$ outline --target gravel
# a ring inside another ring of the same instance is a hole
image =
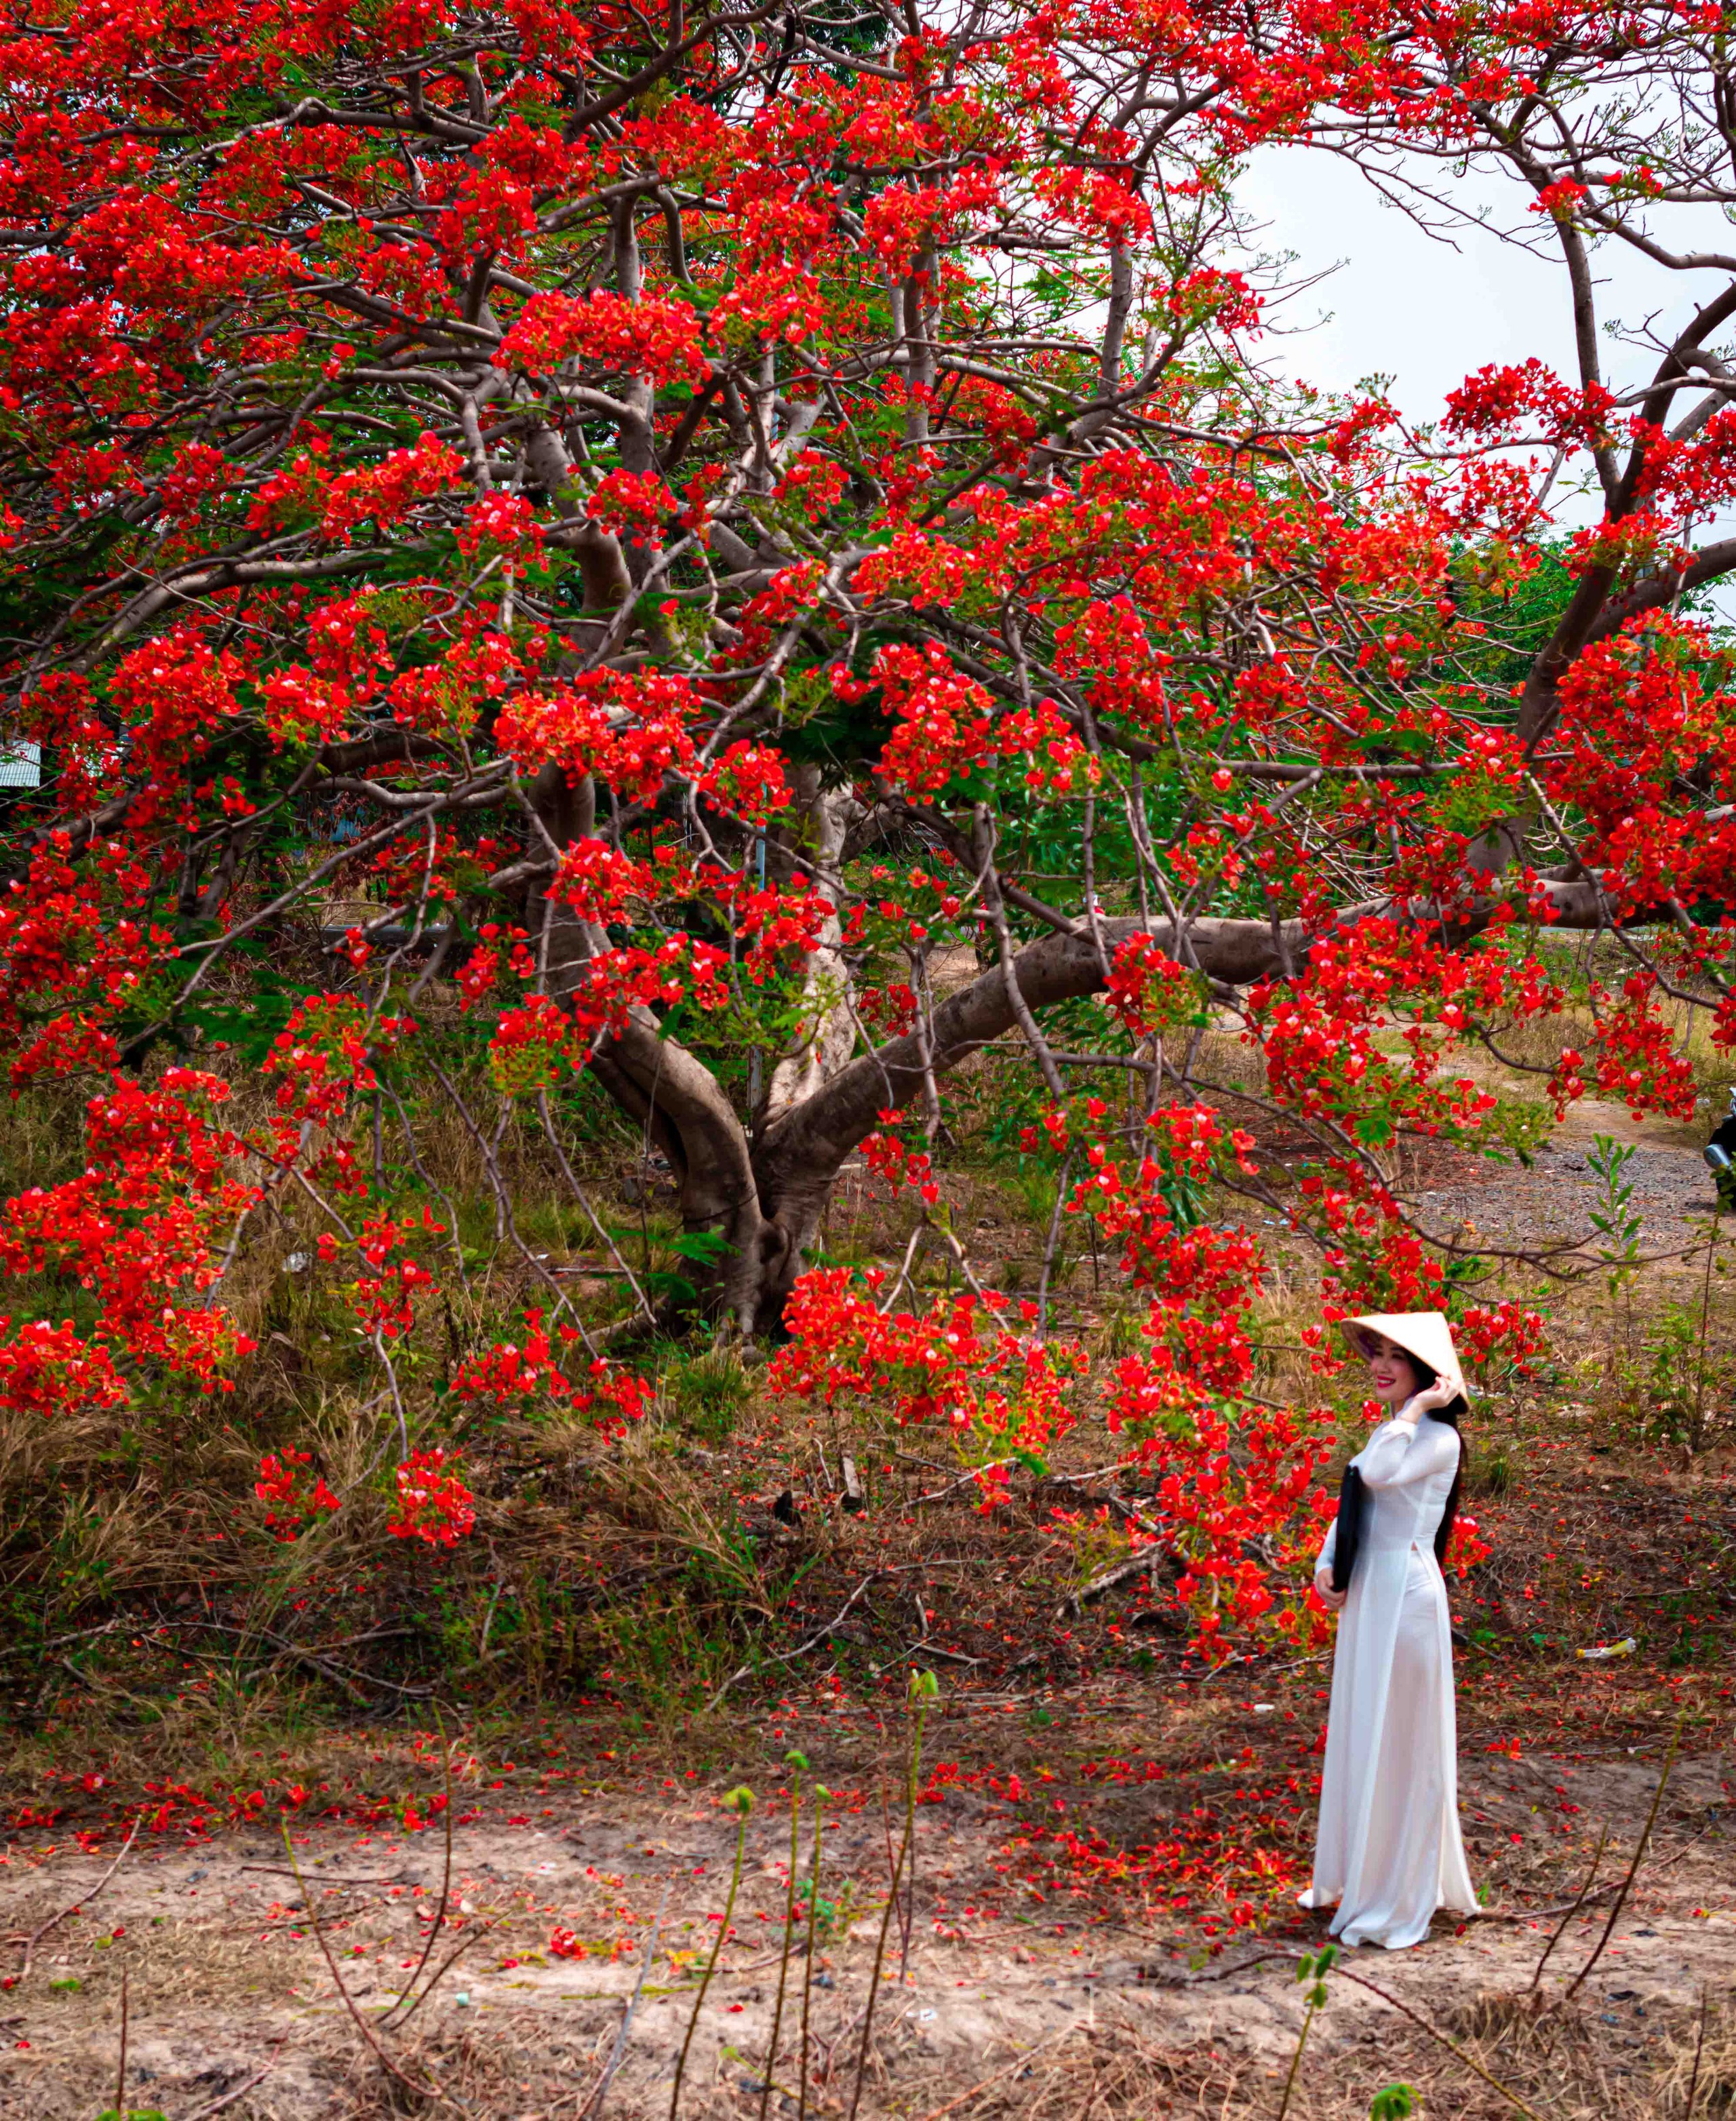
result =
[[[1480,1238],[1502,1247],[1570,1243],[1593,1259],[1611,1242],[1593,1226],[1592,1214],[1606,1211],[1607,1187],[1590,1166],[1595,1147],[1582,1141],[1556,1140],[1538,1152],[1531,1168],[1484,1163],[1454,1173],[1451,1181],[1414,1195],[1421,1220],[1437,1235]],[[1645,1256],[1659,1257],[1702,1248],[1718,1205],[1710,1172],[1694,1147],[1636,1143],[1619,1177],[1631,1191],[1626,1212],[1640,1217],[1639,1242]]]

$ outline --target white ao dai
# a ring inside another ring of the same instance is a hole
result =
[[[1449,1602],[1433,1545],[1458,1466],[1461,1442],[1453,1425],[1426,1418],[1414,1425],[1393,1419],[1378,1429],[1356,1459],[1366,1492],[1360,1548],[1337,1628],[1313,1884],[1301,1902],[1318,1909],[1340,1903],[1330,1929],[1346,1946],[1370,1943],[1395,1949],[1421,1942],[1437,1907],[1468,1914],[1477,1909],[1458,1820],[1455,1711]],[[1318,1565],[1329,1567],[1335,1550],[1337,1524],[1328,1531]]]

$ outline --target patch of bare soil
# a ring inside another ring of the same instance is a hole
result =
[[[1275,2115],[1304,2016],[1295,1962],[1324,1932],[1290,1903],[1306,1856],[1320,1705],[1312,1670],[1244,1701],[1220,1680],[1183,1704],[1126,1689],[1034,1730],[1029,1705],[945,1704],[930,1729],[914,1882],[887,1924],[871,2024],[864,2028],[900,1813],[896,1735],[793,1700],[772,1723],[733,1732],[730,1775],[619,1751],[508,1791],[459,1790],[449,1870],[441,1830],[297,1829],[292,1853],[263,1827],[184,1847],[142,1839],[98,1893],[114,1854],[18,1839],[0,1876],[10,1960],[54,1914],[88,1897],[35,1946],[28,1974],[1,1998],[0,2114],[86,2121],[115,2102],[126,1997],[125,2105],[183,2121],[365,2121],[446,2113],[494,2121],[661,2116],[729,1889],[735,1827],[716,1799],[740,1774],[758,1788],[730,1931],[691,2043],[679,2111],[698,2118],[797,2114],[802,2016],[810,2030],[807,2113],[933,2121],[1093,2121],[1093,2117]],[[1736,1855],[1728,1835],[1727,1705],[1715,1696],[1692,1711],[1636,1878],[1600,1957],[1595,1951],[1653,1805],[1669,1741],[1667,1705],[1642,1675],[1605,1670],[1546,1696],[1472,1685],[1464,1700],[1462,1812],[1489,1911],[1412,1952],[1348,1954],[1311,2032],[1288,2109],[1308,2121],[1366,2114],[1374,2093],[1397,2081],[1418,2087],[1429,2116],[1683,2114],[1697,2044],[1696,2110],[1715,2114],[1736,2098],[1736,2039],[1720,2006],[1736,1987]],[[829,1785],[811,1986],[801,1932],[785,1966],[790,1819],[783,1755],[798,1738]],[[1274,1866],[1278,1887],[1201,1866],[1192,1904],[1178,1877],[1203,1846],[1202,1815]],[[1146,1778],[1109,1776],[1080,1742],[1107,1729]],[[1563,1920],[1607,1838],[1593,1896]],[[786,1983],[777,2061],[767,2062],[782,1971]]]
[[[1605,1188],[1590,1164],[1595,1143],[1565,1135],[1538,1150],[1529,1168],[1479,1160],[1463,1152],[1443,1152],[1430,1168],[1415,1199],[1420,1219],[1431,1231],[1465,1242],[1527,1250],[1564,1243],[1583,1249],[1589,1258],[1609,1241],[1597,1233],[1590,1215],[1607,1208]],[[1687,1143],[1651,1140],[1631,1126],[1612,1126],[1603,1130],[1608,1139],[1634,1149],[1621,1181],[1631,1186],[1631,1210],[1639,1219],[1638,1240],[1648,1257],[1666,1258],[1704,1250],[1709,1226],[1720,1211],[1711,1176],[1697,1147]]]

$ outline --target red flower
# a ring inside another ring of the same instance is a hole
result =
[[[458,1462],[457,1456],[437,1447],[416,1450],[396,1470],[397,1510],[386,1527],[394,1537],[420,1540],[434,1546],[453,1545],[475,1525],[473,1494],[448,1467]]]

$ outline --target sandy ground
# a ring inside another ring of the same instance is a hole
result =
[[[0,2114],[86,2121],[114,2102],[126,1975],[126,2101],[182,2121],[222,2111],[245,2121],[309,2121],[451,2111],[484,2121],[563,2121],[590,2112],[618,2043],[606,2109],[621,2121],[668,2113],[674,2063],[693,2013],[694,1952],[708,1951],[726,1890],[733,1833],[716,1794],[675,1773],[661,1791],[605,1784],[510,1815],[474,1806],[454,1834],[448,1914],[428,1965],[457,1953],[418,2013],[393,2030],[390,2002],[422,1956],[446,1870],[441,1834],[317,1829],[295,1837],[299,1884],[281,1842],[260,1830],[188,1848],[138,1847],[104,1890],[38,1945],[30,1975],[0,2000]],[[1729,1764],[1712,1726],[1677,1763],[1647,1860],[1608,1950],[1571,2004],[1531,2030],[1520,2007],[1552,1920],[1541,1919],[1610,1828],[1605,1876],[1619,1877],[1651,1802],[1664,1746],[1596,1747],[1589,1723],[1566,1746],[1531,1754],[1520,1732],[1467,1744],[1463,1808],[1477,1875],[1491,1884],[1491,1918],[1440,1923],[1425,1949],[1349,1955],[1347,1970],[1388,1992],[1391,2003],[1334,1974],[1290,2113],[1365,2114],[1374,2091],[1399,2077],[1427,2087],[1429,2116],[1516,2110],[1397,2007],[1406,2005],[1509,2082],[1549,2078],[1534,2113],[1667,2114],[1660,2074],[1692,2032],[1701,2001],[1736,1984],[1736,1853],[1726,1834]],[[1039,1905],[1009,1890],[1006,1810],[958,1791],[920,1811],[917,1904],[908,1956],[893,1923],[860,2113],[908,2118],[1272,2114],[1304,2011],[1293,1959],[1321,1935],[1316,1918],[1280,1916],[1264,1935],[1232,1937],[1211,1957],[1184,1919]],[[777,1984],[789,1821],[763,1765],[734,1930],[693,2039],[680,2109],[688,2116],[758,2114]],[[849,2114],[887,1867],[880,1806],[858,1800],[828,1820],[825,1891],[851,1876],[862,1919],[815,1957],[810,2114]],[[97,1884],[111,1858],[19,1843],[1,1876],[4,1929],[21,1937]],[[1595,1943],[1611,1904],[1599,1900],[1568,1927],[1540,1993],[1559,1997]],[[793,2115],[802,1958],[796,1956],[768,2113]],[[1153,1831],[1156,1800],[1134,1795],[1096,1824],[1134,1840]],[[551,1956],[555,1929],[576,1932],[586,1958]]]

